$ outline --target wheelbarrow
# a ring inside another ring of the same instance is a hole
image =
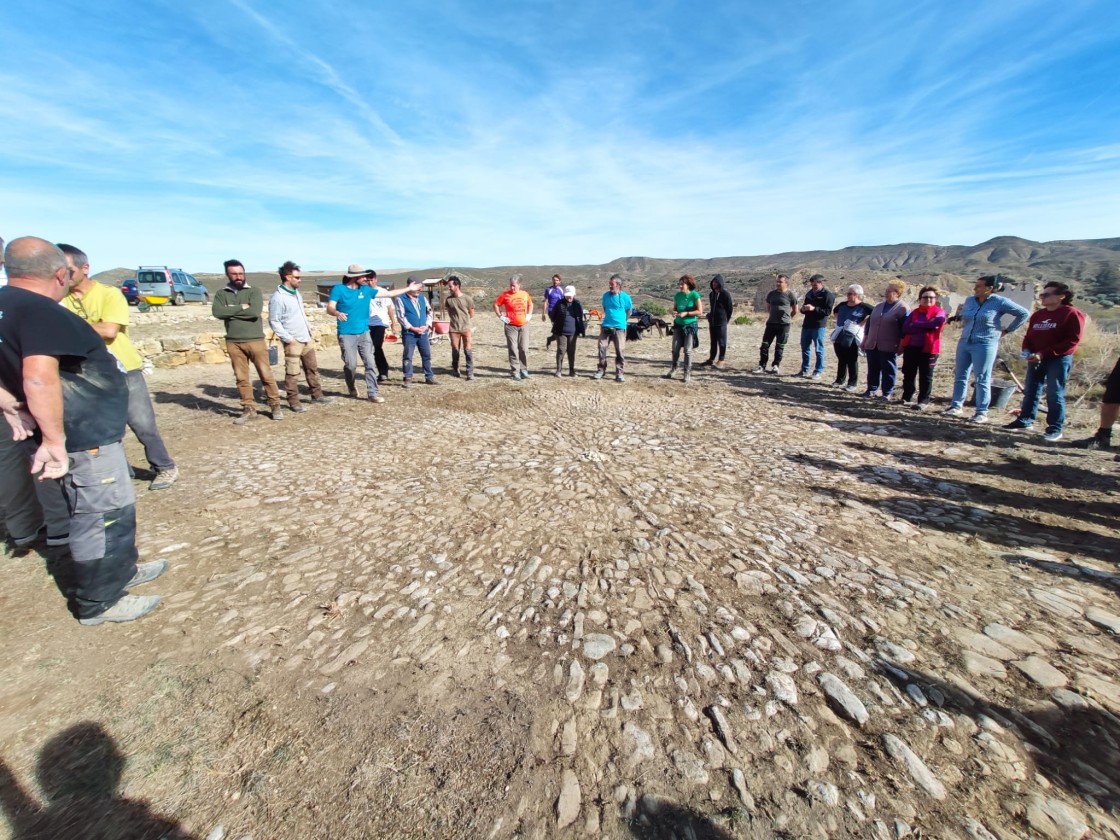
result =
[[[161,308],[170,301],[170,295],[150,295],[142,294],[138,296],[138,302],[137,307],[139,312],[146,312],[153,308]]]

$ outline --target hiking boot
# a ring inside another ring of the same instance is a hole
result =
[[[461,375],[459,371],[460,370],[454,369],[451,371],[451,375],[456,378],[461,378]]]
[[[379,395],[375,395],[367,398],[369,402],[377,404],[381,404],[385,402],[384,398]]]
[[[284,419],[279,406],[276,406],[271,408],[270,416],[273,421],[280,421]]]
[[[519,373],[515,372],[511,374],[510,378],[515,381],[520,381],[521,377]]]
[[[410,387],[411,383],[411,378],[406,378],[402,380],[402,385],[401,387],[406,389]]]
[[[526,369],[522,369],[520,373],[520,378],[524,380],[529,378],[531,373]]]
[[[313,404],[322,405],[326,405],[333,404],[335,400],[333,397],[326,396],[313,397],[311,401]]]
[[[691,379],[689,370],[686,370],[683,375],[682,382],[684,384],[689,384]]]
[[[257,412],[252,409],[245,409],[240,416],[233,420],[234,425],[243,425],[258,418]]]
[[[677,369],[677,365],[673,365],[667,373],[663,375],[663,378],[668,379],[672,379]]]
[[[427,385],[436,385],[437,381],[433,378],[428,378],[424,380],[424,384]]]
[[[157,491],[170,488],[179,478],[179,472],[177,468],[173,468],[162,470],[157,470],[155,478],[149,485],[149,490]]]
[[[467,381],[471,381],[475,378],[473,373],[470,373],[466,374],[465,378]]]
[[[289,404],[289,410],[295,413],[301,413],[306,411],[306,407],[299,403],[295,403],[293,404]]]
[[[621,383],[624,382],[624,375],[621,373],[617,373],[615,377],[615,382]]]
[[[107,610],[93,617],[79,619],[79,623],[85,626],[96,626],[106,622],[122,623],[138,619],[148,614],[158,606],[161,600],[160,596],[143,596],[125,595]]]
[[[1055,443],[1059,441],[1063,438],[1063,434],[1061,430],[1056,430],[1052,431],[1048,431],[1042,436],[1042,440],[1048,443]]]
[[[1089,438],[1080,439],[1069,444],[1071,447],[1089,450],[1110,450],[1113,448],[1111,442],[1111,430],[1098,430],[1098,432]]]
[[[604,375],[604,370],[597,370],[592,378],[596,380],[601,380]]]
[[[349,398],[354,399],[358,399],[358,393],[356,389],[353,389],[348,391]]]
[[[1020,419],[1016,419],[1006,424],[1002,428],[1006,430],[1022,430],[1031,428],[1031,424],[1029,424]]]
[[[137,571],[129,582],[126,588],[130,588],[150,582],[161,576],[168,566],[168,560],[156,560],[137,565]]]

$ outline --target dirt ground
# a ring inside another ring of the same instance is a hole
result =
[[[792,344],[781,377],[752,374],[761,327],[732,327],[728,370],[698,369],[690,385],[664,380],[670,341],[653,337],[630,345],[626,382],[592,381],[594,342],[580,344],[580,377],[553,379],[543,324],[534,327],[531,380],[511,383],[495,318],[479,317],[476,381],[451,378],[447,343],[435,347],[439,386],[402,389],[396,369],[382,405],[349,400],[235,428],[237,402],[228,366],[191,366],[156,371],[150,380],[162,431],[183,474],[172,490],[152,493],[137,481],[141,556],[171,560],[171,570],[141,591],[165,596],[159,611],[134,624],[83,628],[70,619],[37,553],[2,558],[6,587],[0,619],[0,785],[9,837],[408,838],[1120,837],[1119,465],[1110,456],[1043,444],[1038,436],[982,426],[875,402],[796,377],[798,351]],[[344,392],[336,348],[319,353],[329,391]],[[1069,438],[1094,426],[1093,410],[1081,408]],[[952,365],[941,366],[936,394],[944,407]],[[146,466],[132,435],[126,440],[134,466]]]

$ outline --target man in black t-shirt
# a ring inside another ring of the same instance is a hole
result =
[[[776,277],[775,289],[767,294],[766,301],[769,312],[760,349],[760,362],[754,373],[769,372],[775,374],[779,372],[792,321],[797,311],[797,298],[789,289],[789,277],[783,273]],[[767,368],[770,346],[776,341],[772,367]]]
[[[810,289],[806,294],[800,309],[804,316],[801,333],[801,346],[802,358],[799,376],[804,377],[810,376],[810,348],[815,348],[816,357],[814,370],[811,375],[812,380],[820,380],[825,366],[825,340],[826,324],[835,304],[835,295],[825,288],[825,278],[820,274],[815,274],[810,277]]]
[[[34,437],[37,444],[30,471],[44,481],[59,481],[70,510],[70,555],[51,570],[74,615],[84,625],[134,620],[157,607],[159,596],[128,596],[127,588],[156,578],[166,567],[166,560],[136,566],[135,498],[122,445],[127,413],[127,389],[123,372],[99,335],[82,319],[57,304],[69,289],[69,271],[64,254],[48,241],[26,236],[10,243],[4,253],[9,285],[0,289],[0,409],[19,438]]]

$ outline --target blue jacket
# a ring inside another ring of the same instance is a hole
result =
[[[963,328],[961,341],[974,344],[997,344],[1001,336],[1001,331],[1014,332],[1028,320],[1030,312],[1009,299],[993,293],[981,304],[975,296],[968,297],[964,303],[962,313]],[[1005,327],[1001,322],[1004,315],[1014,316],[1010,324]]]

